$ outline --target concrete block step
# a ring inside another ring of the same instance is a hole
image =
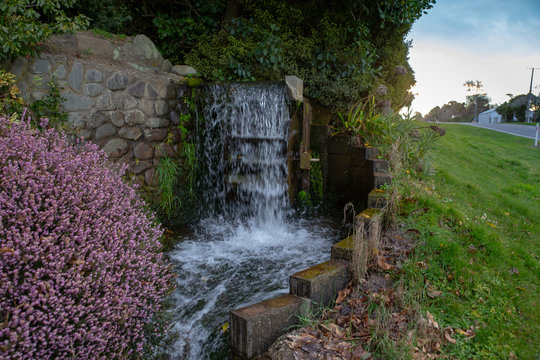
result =
[[[250,359],[256,356],[263,354],[277,338],[287,332],[290,327],[299,323],[297,315],[303,314],[306,315],[311,306],[310,300],[289,294],[285,294],[280,296],[238,309],[231,311],[229,315],[231,345],[235,358],[246,359]]]
[[[353,236],[350,236],[331,246],[331,260],[339,260],[352,261],[352,253],[354,245]]]
[[[328,306],[336,297],[339,290],[344,289],[352,277],[349,271],[349,262],[340,260],[332,260],[313,266],[290,276],[290,294],[308,298],[318,305],[323,306]]]
[[[381,231],[381,227],[383,216],[382,210],[372,208],[368,208],[363,211],[355,217],[354,224],[356,231],[363,231],[366,236],[371,236],[373,231]],[[363,226],[363,230],[358,228]]]
[[[389,191],[382,189],[373,189],[368,195],[368,208],[381,209],[386,207],[388,203],[389,199]]]
[[[392,181],[392,177],[390,174],[386,173],[378,172],[374,172],[374,185],[376,189],[379,189],[381,186],[386,185],[391,185]]]
[[[374,147],[366,147],[366,154],[365,152],[366,159],[373,159],[377,158],[378,152],[379,154],[379,149]]]
[[[373,171],[376,172],[387,173],[389,170],[389,163],[387,160],[374,158],[368,158],[368,160],[373,162]]]

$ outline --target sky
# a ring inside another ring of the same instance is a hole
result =
[[[463,103],[468,93],[463,83],[468,80],[480,80],[484,86],[484,90],[491,99],[492,104],[499,104],[509,99],[508,93],[515,95],[528,93],[531,76],[530,67],[540,67],[540,0],[437,0],[436,4],[414,24],[407,38],[413,42],[409,55],[409,62],[415,72],[416,84],[411,91],[416,95],[412,105],[413,111],[418,111],[425,115],[435,106],[441,106],[453,100]],[[540,94],[540,68],[534,73],[533,93]]]

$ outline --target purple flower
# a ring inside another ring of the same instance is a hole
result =
[[[162,257],[159,239],[163,231],[146,210],[143,202],[133,188],[120,180],[126,166],[113,165],[96,145],[79,141],[73,144],[64,136],[51,129],[41,132],[30,128],[28,121],[14,123],[4,116],[0,120],[0,359],[82,359],[139,358],[144,340],[143,326],[160,308],[160,302],[172,286],[172,274]]]

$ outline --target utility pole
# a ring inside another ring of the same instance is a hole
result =
[[[536,69],[540,69],[540,68],[536,68],[532,67],[527,69],[531,69],[531,76],[530,87],[528,95],[527,105],[525,110],[525,114],[526,122],[528,123],[532,121],[532,119],[530,119],[527,117],[530,107],[532,92],[533,79],[534,75],[534,70]]]

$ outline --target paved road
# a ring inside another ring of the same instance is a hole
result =
[[[489,124],[467,123],[460,123],[462,124],[489,129],[518,136],[534,139],[535,137],[536,126],[509,124],[504,123],[502,124]]]

